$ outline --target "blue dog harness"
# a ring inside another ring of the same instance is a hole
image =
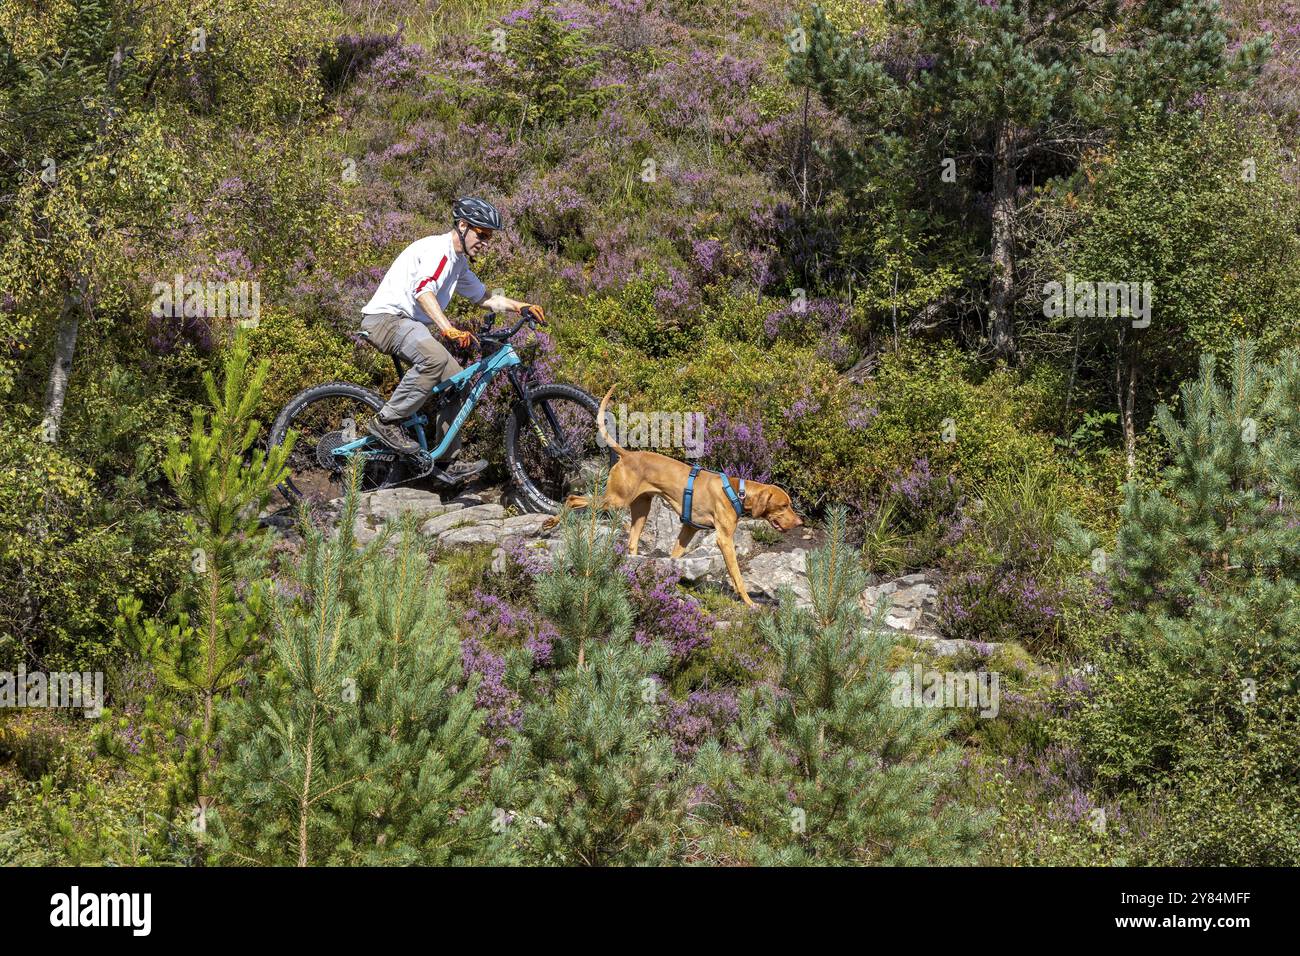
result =
[[[703,469],[698,465],[694,465],[690,472],[683,496],[681,519],[682,523],[701,530],[711,530],[691,522],[693,492],[693,488],[696,476]],[[716,472],[721,478],[724,490],[730,502],[738,517],[743,516],[743,500],[745,496],[745,479],[739,479],[739,490],[738,494],[732,487],[729,479],[725,472]]]

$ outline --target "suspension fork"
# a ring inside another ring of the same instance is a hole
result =
[[[530,400],[531,393],[527,384],[516,368],[512,367],[507,370],[507,374],[517,396],[516,413],[523,419],[525,426],[531,429],[547,455],[552,458],[561,458],[567,450],[567,443],[559,422],[549,404],[544,400],[540,403],[542,412],[551,430],[551,434],[558,436],[559,440],[554,443],[549,439],[533,412],[533,404]]]

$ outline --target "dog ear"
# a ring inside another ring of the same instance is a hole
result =
[[[749,511],[753,517],[763,517],[770,506],[772,497],[772,491],[769,485],[759,484],[756,488],[752,487],[747,491],[746,500],[750,504]]]

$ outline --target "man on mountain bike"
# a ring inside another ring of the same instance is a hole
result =
[[[482,250],[502,224],[501,215],[493,205],[476,197],[462,197],[453,204],[453,231],[419,239],[407,246],[392,264],[364,309],[361,329],[382,353],[401,356],[411,365],[386,404],[368,425],[369,433],[390,448],[407,455],[420,450],[418,445],[398,424],[421,408],[433,386],[463,371],[461,366],[428,328],[433,324],[443,336],[463,347],[470,343],[472,335],[451,325],[444,312],[453,292],[493,311],[521,313],[525,310],[538,321],[545,321],[541,307],[498,295],[489,295],[482,281],[469,268],[475,253]],[[472,476],[487,466],[484,460],[453,463],[444,469],[456,479]],[[457,435],[439,464],[458,457],[461,441]],[[449,422],[443,422],[431,442],[440,441]]]

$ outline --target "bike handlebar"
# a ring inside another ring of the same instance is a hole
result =
[[[520,331],[526,323],[530,329],[536,329],[538,323],[528,314],[528,310],[524,310],[519,321],[508,331],[504,329],[496,331],[492,331],[492,321],[496,313],[489,311],[487,324],[481,328],[477,335],[481,338],[487,338],[499,341],[507,341]]]

